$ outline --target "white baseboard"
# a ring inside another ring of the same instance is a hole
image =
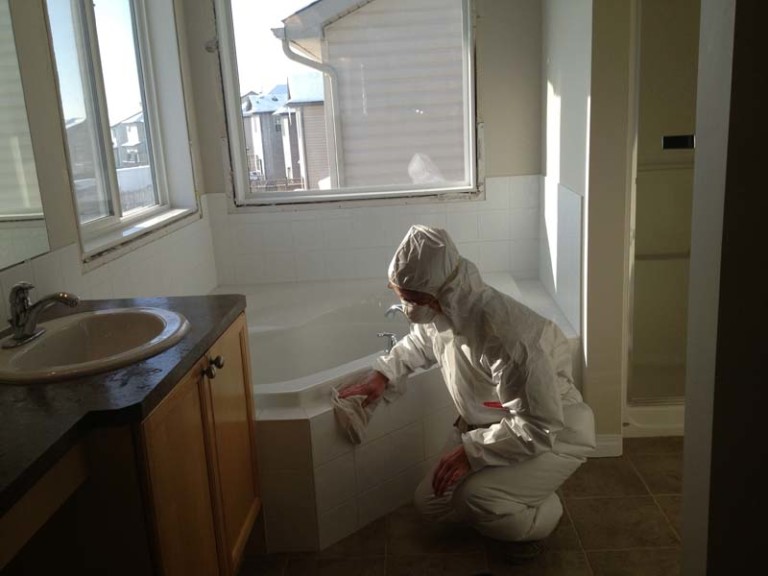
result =
[[[685,405],[681,403],[667,405],[645,406],[627,406],[624,413],[623,436],[629,438],[669,436],[682,436],[684,432]]]
[[[622,456],[622,436],[617,434],[618,435],[596,435],[596,449],[590,456],[590,458],[611,457]]]

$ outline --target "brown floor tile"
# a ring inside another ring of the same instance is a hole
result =
[[[646,495],[648,492],[629,459],[625,457],[616,457],[614,458],[597,458],[588,460],[562,485],[562,492],[566,499],[573,498]]]
[[[642,497],[578,499],[568,501],[568,508],[584,549],[588,550],[621,549],[645,547],[668,547],[675,546],[679,543],[668,522],[651,497]]]
[[[625,454],[659,454],[682,453],[684,439],[681,435],[671,437],[633,438],[623,438],[623,448]]]
[[[548,551],[529,563],[521,565],[512,565],[508,563],[498,554],[489,555],[489,568],[493,576],[591,576],[591,574],[586,555],[583,551]]]
[[[681,550],[677,548],[652,548],[650,549],[615,551],[594,551],[588,553],[589,562],[593,570],[594,576],[678,576],[681,571]]]
[[[285,571],[285,576],[386,576],[386,563],[384,557],[372,558],[323,558],[310,556],[301,558],[290,558]]]
[[[680,494],[682,489],[683,453],[672,453],[670,454],[633,454],[629,456],[637,471],[645,482],[652,494]]]
[[[405,556],[423,554],[470,554],[484,551],[483,539],[472,529],[464,526],[454,525],[437,525],[425,523],[413,507],[409,505],[403,507],[387,516],[387,555],[392,556]]]
[[[682,496],[678,495],[659,495],[654,497],[669,520],[673,528],[677,532],[678,538],[682,538],[681,526],[682,512],[681,508],[682,504]]]
[[[546,540],[546,545],[548,549],[553,551],[572,550],[579,550],[581,547],[575,528],[567,512],[564,512],[558,525],[552,533]]]
[[[487,570],[486,558],[484,553],[476,553],[472,554],[449,554],[406,556],[389,556],[387,561],[386,576],[466,576],[481,573]]]
[[[344,539],[330,546],[324,550],[318,553],[318,557],[367,557],[384,556],[386,551],[386,519],[382,518],[371,523]]]

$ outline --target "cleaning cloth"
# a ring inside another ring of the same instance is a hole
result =
[[[364,373],[360,373],[352,376],[337,386],[331,388],[331,399],[336,420],[350,441],[355,444],[360,444],[364,441],[366,427],[370,421],[377,406],[381,399],[371,403],[364,407],[365,395],[355,395],[344,398],[339,397],[340,391],[351,385],[356,384]]]

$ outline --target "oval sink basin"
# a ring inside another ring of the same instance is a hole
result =
[[[0,350],[0,381],[12,383],[48,382],[104,372],[128,365],[159,353],[176,344],[189,330],[189,323],[183,315],[162,309],[146,307],[101,310],[72,315],[39,324],[46,332],[31,342],[9,350]]]

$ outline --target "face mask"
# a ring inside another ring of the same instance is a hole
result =
[[[406,316],[411,322],[419,324],[428,323],[433,321],[437,314],[437,311],[429,306],[425,305],[419,305],[408,303],[403,303],[403,310]]]

